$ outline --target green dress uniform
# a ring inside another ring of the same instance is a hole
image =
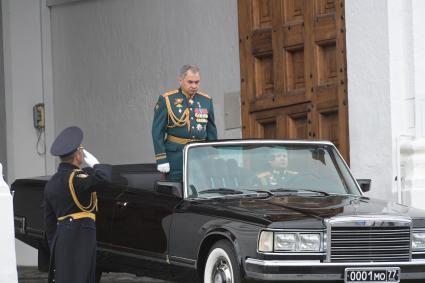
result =
[[[289,170],[278,170],[274,170],[261,172],[262,173],[257,174],[257,177],[260,185],[266,186],[269,187],[275,187],[277,186],[284,187],[291,184],[296,178],[298,174],[297,172]]]
[[[156,105],[152,127],[152,135],[156,161],[159,164],[170,163],[170,171],[168,178],[173,181],[182,181],[182,168],[183,160],[182,151],[185,144],[192,141],[217,140],[217,131],[214,119],[214,115],[212,98],[205,93],[201,92],[195,93],[192,97],[180,89],[178,89],[161,94]]]

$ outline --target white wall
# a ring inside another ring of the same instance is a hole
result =
[[[424,17],[425,2],[416,0],[368,1],[347,0],[346,4],[349,101],[351,167],[357,177],[369,177],[373,178],[372,191],[367,195],[400,202],[424,209],[425,193],[425,45]]]
[[[235,137],[234,131],[224,132],[224,94],[240,90],[238,33],[237,26],[237,2],[228,0],[210,1],[186,0],[178,1],[168,0],[154,1],[146,0],[110,1],[98,0],[53,6],[51,11],[53,55],[55,127],[56,132],[70,125],[79,125],[85,132],[84,145],[103,161],[115,164],[128,163],[154,162],[151,135],[151,126],[153,115],[153,108],[159,95],[165,91],[178,87],[177,78],[179,69],[183,64],[190,63],[199,65],[201,69],[201,88],[213,97],[216,120],[220,138]]]
[[[355,178],[372,178],[372,189],[368,196],[392,199],[391,190],[393,183],[393,162],[394,162],[392,137],[390,64],[389,36],[387,7],[388,2],[384,0],[369,1],[345,0],[346,30],[348,88],[350,153],[350,164]]]
[[[40,4],[44,1],[2,0],[4,67],[6,124],[7,162],[8,181],[10,185],[15,179],[43,175],[53,170],[53,159],[47,155],[40,155],[36,153],[37,133],[33,126],[32,109],[33,105],[44,101],[49,113],[49,99],[46,95],[44,86],[46,69],[48,65],[43,57],[44,51],[42,47],[44,38],[41,29],[45,22],[40,19],[46,13],[44,6]],[[33,265],[36,261],[36,254],[34,249],[29,249],[27,245],[17,241],[17,262],[21,265]],[[49,119],[47,129],[49,129],[53,119]]]

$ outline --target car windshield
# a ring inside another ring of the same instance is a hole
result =
[[[204,198],[217,197],[245,197],[249,195],[264,193],[268,195],[277,194],[311,194],[324,197],[334,194],[348,194],[361,195],[360,191],[340,156],[332,145],[324,144],[316,144],[312,143],[300,144],[266,144],[262,143],[244,144],[206,144],[188,146],[185,162],[187,198],[200,197]]]

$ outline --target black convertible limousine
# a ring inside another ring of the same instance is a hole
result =
[[[351,174],[348,167],[333,144],[329,142],[268,140],[230,140],[187,144],[184,150],[184,180],[180,183],[168,182],[156,169],[155,164],[125,165],[114,165],[112,183],[98,190],[99,210],[97,218],[98,272],[125,272],[175,281],[192,282],[222,282],[293,281],[390,282],[411,279],[425,280],[425,211],[366,197],[363,192],[368,190],[368,185],[361,187]],[[39,250],[39,269],[46,270],[49,256],[43,229],[42,206],[43,189],[48,177],[16,180],[13,184],[15,225],[15,237]]]

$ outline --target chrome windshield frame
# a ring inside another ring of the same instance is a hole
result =
[[[249,145],[275,145],[279,146],[286,145],[322,145],[331,146],[340,157],[344,165],[350,176],[354,182],[360,195],[364,197],[364,194],[360,188],[356,180],[353,176],[347,164],[338,150],[332,142],[328,141],[318,141],[296,140],[290,140],[256,139],[248,139],[244,140],[223,140],[207,142],[193,142],[186,144],[183,150],[183,181],[184,199],[188,199],[188,158],[188,153],[191,148],[196,147],[214,146],[221,145],[226,146]],[[198,198],[192,198],[189,200],[195,200]]]

